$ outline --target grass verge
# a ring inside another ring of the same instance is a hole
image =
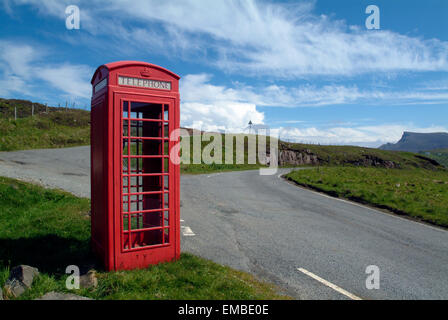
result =
[[[65,270],[66,266],[74,264],[86,268],[96,263],[94,258],[90,253],[90,220],[88,214],[91,202],[87,199],[78,198],[62,191],[44,189],[38,186],[11,179],[0,177],[0,286],[4,284],[11,268],[19,264],[26,264],[38,268],[40,272],[31,289],[27,290],[19,299],[34,299],[50,291],[68,292],[65,286],[66,277]],[[183,253],[178,261],[161,264],[144,269],[129,271],[105,272],[97,266],[98,288],[75,290],[69,292],[96,299],[284,299],[288,297],[277,294],[277,288],[267,283],[259,281],[251,275],[226,267],[190,254]]]
[[[8,119],[0,119],[0,151],[10,151],[32,149],[70,147],[90,144],[90,127],[87,120],[81,121],[77,116],[78,112],[68,112],[55,112],[48,115],[43,115],[14,120]]]
[[[294,171],[288,174],[286,178],[300,185],[335,196],[371,205],[422,220],[439,226],[448,227],[448,170],[428,170],[420,168],[410,169],[359,168],[347,167],[328,167]]]

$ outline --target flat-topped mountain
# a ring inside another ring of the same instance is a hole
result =
[[[381,146],[380,145],[380,149],[386,150],[397,151],[401,151],[416,152],[433,150],[438,149],[443,149],[448,148],[448,133],[443,132],[435,133],[426,133],[404,132],[400,140],[396,144],[388,143]]]

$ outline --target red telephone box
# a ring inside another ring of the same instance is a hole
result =
[[[180,201],[179,197],[180,177],[179,166],[170,161],[169,152],[176,142],[169,139],[171,132],[179,126],[179,76],[159,66],[143,62],[131,61],[122,61],[102,65],[96,70],[91,81],[93,88],[91,104],[91,201],[92,205],[91,220],[92,242],[93,249],[103,260],[107,270],[142,268],[152,264],[179,258],[180,254]]]

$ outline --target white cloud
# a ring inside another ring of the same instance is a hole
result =
[[[35,69],[36,74],[42,79],[46,81],[55,88],[75,98],[85,98],[87,99],[91,97],[91,85],[89,81],[93,73],[91,68],[84,65],[77,65],[63,64],[65,65],[37,67]]]
[[[218,86],[211,83],[212,75],[210,74],[200,73],[202,74],[188,74],[181,79],[181,87],[182,99],[187,101],[196,100],[207,102],[219,100],[248,101],[255,103],[261,103],[260,98],[252,89],[251,87],[243,84],[235,84],[236,88],[230,88],[223,86]]]
[[[333,104],[363,102],[378,103],[388,102],[405,103],[409,100],[416,101],[430,101],[438,99],[448,101],[447,93],[437,93],[423,91],[417,92],[392,92],[388,93],[373,91],[360,91],[355,87],[351,88],[340,86],[327,86],[319,88],[308,86],[290,89],[274,86],[256,89],[242,84],[236,84],[235,88],[213,85],[211,75],[205,74],[186,75],[181,81],[181,122],[183,126],[210,131],[225,130],[229,132],[243,132],[250,120],[256,124],[262,124],[264,120],[264,114],[257,110],[257,105],[298,106],[304,105],[315,106]],[[387,142],[397,142],[404,131],[429,132],[448,131],[447,127],[437,126],[420,127],[411,123],[407,124],[384,124],[372,126],[361,125],[354,123],[342,123],[329,127],[277,127],[271,128],[271,134],[290,141],[308,143],[361,145],[371,147],[377,147]],[[302,121],[287,120],[283,123],[294,125]]]
[[[260,106],[303,107],[325,106],[330,105],[353,104],[384,105],[411,104],[448,103],[448,92],[443,90],[436,90],[416,89],[411,91],[375,90],[360,90],[357,86],[331,85],[317,86],[308,84],[294,87],[290,87],[275,85],[271,85],[264,87],[254,87],[239,83],[234,83],[233,87],[219,86],[211,83],[212,79],[211,74],[191,74],[181,78],[181,94],[184,101],[193,101],[204,103],[211,103],[222,100],[228,100],[241,103],[248,103]]]
[[[120,37],[122,42],[132,46],[136,44],[152,42],[159,51],[166,54],[174,50],[166,50],[160,40],[170,48],[176,48],[178,54],[190,53],[193,59],[199,55],[213,64],[227,71],[251,73],[255,75],[268,75],[272,77],[306,77],[314,75],[339,75],[350,76],[363,73],[399,71],[448,71],[448,43],[435,39],[425,39],[403,35],[387,30],[367,30],[362,26],[351,26],[342,21],[336,21],[327,16],[314,14],[312,2],[289,4],[252,0],[242,1],[177,0],[170,1],[148,0],[126,0],[110,2],[102,0],[93,4],[89,1],[79,1],[78,5],[82,11],[83,28],[94,34],[101,32],[113,37]],[[32,4],[39,8],[41,13],[61,17],[61,8],[67,1],[55,1],[19,0],[16,4]],[[111,27],[104,27],[105,23]],[[361,18],[364,13],[360,11]]]
[[[11,4],[13,3],[17,5],[32,5],[36,7],[41,14],[46,15],[51,15],[60,17],[65,19],[65,9],[68,5],[72,4],[76,4],[76,2],[80,2],[78,0],[72,1],[74,0],[5,0],[8,4],[9,10],[12,11],[13,9]]]
[[[264,119],[264,114],[256,110],[256,104],[248,101],[244,94],[256,96],[244,89],[241,91],[220,86],[216,86],[209,83],[211,76],[206,74],[200,74],[196,75],[187,75],[181,81],[181,95],[182,99],[181,112],[181,125],[187,127],[209,131],[225,130],[233,132],[242,132],[247,126],[249,121],[259,124],[263,123]]]
[[[264,114],[256,110],[256,106],[254,104],[244,103],[240,103],[232,101],[224,101],[217,101],[212,104],[207,104],[191,102],[183,102],[181,106],[181,125],[185,127],[189,127],[206,131],[211,131],[224,130],[228,132],[243,132],[248,125],[249,121],[259,124],[264,122]]]
[[[355,87],[333,86],[316,87],[310,85],[294,88],[289,88],[272,85],[264,88],[255,88],[239,83],[234,84],[233,88],[212,84],[212,76],[208,74],[190,74],[182,78],[180,87],[182,100],[181,111],[181,125],[187,127],[209,131],[224,130],[231,132],[243,132],[250,120],[256,124],[264,124],[264,113],[258,110],[256,106],[282,106],[287,107],[316,106],[359,103],[368,104],[380,104],[437,103],[441,101],[448,102],[448,93],[428,91],[398,92],[362,91]],[[448,131],[443,127],[432,127],[422,128],[412,124],[404,125],[400,124],[394,125],[362,126],[355,123],[342,123],[329,128],[310,127],[302,128],[280,127],[272,128],[272,134],[295,141],[328,144],[357,144],[376,147],[384,143],[396,141],[400,138],[403,131],[429,132],[438,131]],[[291,124],[301,123],[300,121],[287,120],[282,123]]]
[[[277,128],[272,131],[282,139],[294,142],[303,142],[303,143],[343,145],[349,144],[354,145],[360,145],[372,147],[377,147],[388,142],[397,142],[401,137],[404,131],[420,132],[424,133],[433,132],[448,132],[448,128],[441,126],[418,127],[413,124],[401,125],[403,124],[380,124],[382,125],[370,126],[340,127],[324,128],[308,127],[310,128],[289,128],[283,127]]]
[[[209,63],[226,71],[273,81],[283,77],[306,79],[327,79],[327,74],[334,79],[366,73],[375,75],[414,71],[448,71],[448,42],[407,36],[386,30],[370,31],[314,13],[312,3],[284,4],[252,1],[160,0],[85,1],[57,0],[16,0],[4,4],[13,14],[15,5],[31,5],[37,8],[40,14],[65,19],[65,5],[76,4],[81,8],[81,32],[85,31],[95,39],[94,45],[118,50],[150,48],[152,53],[181,56],[195,61],[199,64]],[[256,108],[262,106],[298,107],[349,104],[407,104],[448,103],[446,84],[423,88],[395,91],[389,88],[363,89],[355,85],[326,84],[320,85],[307,84],[288,86],[277,84],[255,87],[240,83],[225,86],[213,84],[209,74],[184,75],[181,84],[182,110],[182,125],[209,130],[225,129],[239,132],[248,122],[263,123],[265,115]],[[32,75],[66,94],[90,98],[90,85],[88,81],[93,70],[86,66],[65,64],[46,64],[38,51],[29,45],[0,42],[0,94],[17,91],[28,94],[36,87],[27,75]],[[373,143],[397,140],[403,131],[411,128],[403,126],[350,127],[288,129],[292,137],[324,143]],[[417,130],[433,129],[416,127]]]
[[[41,81],[46,85],[58,90],[67,97],[74,98],[90,98],[91,92],[91,87],[89,81],[93,71],[90,67],[84,65],[58,64],[45,63],[45,54],[42,54],[45,50],[41,48],[37,49],[27,44],[22,44],[3,41],[0,41],[0,94],[3,96],[9,96],[15,93],[19,93],[27,95],[33,95],[33,91],[42,90]]]

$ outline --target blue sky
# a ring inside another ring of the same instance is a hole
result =
[[[448,131],[448,0],[411,1],[396,0],[236,1],[176,0],[171,1],[129,0],[115,1],[3,0],[0,9],[0,97],[27,99],[52,105],[64,105],[67,100],[79,107],[88,108],[91,91],[89,80],[96,67],[104,63],[121,60],[142,60],[166,67],[181,76],[181,125],[206,130],[244,131],[249,121],[267,124],[275,134],[292,141],[328,144],[351,144],[376,147],[383,143],[397,141],[404,130],[423,132]],[[365,27],[366,7],[373,4],[380,8],[380,30],[369,30]],[[67,5],[80,7],[80,30],[67,30],[65,24]]]

